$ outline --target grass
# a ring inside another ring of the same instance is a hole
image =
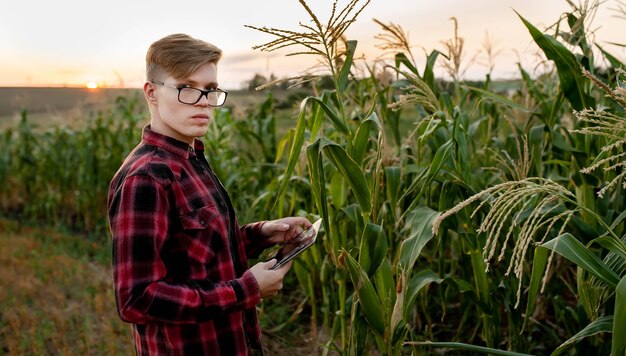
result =
[[[108,248],[84,238],[40,228],[21,227],[13,221],[1,220],[0,237],[0,354],[18,355],[23,354],[77,354],[102,355],[131,354],[133,349],[130,328],[119,319],[115,310],[110,267],[107,263]]]
[[[48,228],[23,226],[14,220],[0,219],[0,297],[0,355],[46,354],[127,355],[134,353],[130,327],[119,319],[115,308],[110,265],[110,245],[101,243],[104,239],[56,231]],[[317,335],[318,340],[314,340],[308,329],[306,311],[298,308],[304,297],[299,291],[295,278],[291,278],[280,295],[264,302],[258,306],[260,320],[264,334],[264,347],[269,354],[285,355],[299,352],[305,354],[315,353],[323,335]]]

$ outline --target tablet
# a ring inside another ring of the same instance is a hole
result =
[[[286,242],[278,251],[274,257],[278,261],[271,269],[273,270],[278,269],[293,259],[309,247],[315,243],[317,235],[321,226],[322,219],[319,219],[313,223],[312,226],[304,230],[295,237]]]

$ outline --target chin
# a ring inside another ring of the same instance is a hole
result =
[[[194,130],[190,131],[190,137],[203,137],[209,129],[205,128],[203,129]]]

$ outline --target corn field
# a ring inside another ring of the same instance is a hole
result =
[[[588,17],[600,3],[573,4],[554,29],[544,32],[519,13],[519,20],[545,58],[547,71],[536,74],[519,64],[519,86],[507,91],[495,90],[489,73],[477,86],[462,80],[463,38],[457,33],[445,43],[446,53],[432,49],[421,66],[402,27],[375,20],[380,27],[381,48],[393,59],[371,63],[355,59],[358,42],[344,35],[369,1],[351,0],[343,9],[335,2],[329,19],[319,19],[304,0],[299,1],[310,16],[297,30],[247,26],[273,38],[255,48],[261,51],[290,50],[289,55],[314,56],[321,66],[314,76],[306,73],[290,80],[296,83],[312,82],[313,93],[302,100],[288,132],[279,134],[272,95],[241,120],[227,110],[219,111],[206,137],[207,157],[230,193],[241,222],[295,215],[323,219],[322,238],[296,261],[291,272],[304,298],[297,322],[310,324],[320,354],[424,354],[450,352],[510,355],[529,354],[624,354],[626,350],[626,191],[624,148],[626,141],[626,65],[591,38]],[[106,194],[109,181],[127,153],[137,144],[146,116],[137,98],[119,98],[113,110],[92,116],[81,130],[57,129],[39,133],[30,128],[26,111],[18,127],[4,131],[0,139],[0,210],[14,219],[69,227],[106,237]],[[315,83],[323,77],[332,79],[333,89],[317,90]],[[447,71],[445,78],[435,76],[439,65]]]

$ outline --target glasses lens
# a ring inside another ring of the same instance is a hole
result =
[[[186,104],[195,104],[200,100],[203,93],[201,90],[194,88],[189,87],[179,88],[179,101]],[[223,91],[219,90],[215,90],[207,93],[208,104],[215,107],[218,106],[222,106],[225,102],[227,94]]]
[[[209,92],[207,97],[210,106],[221,106],[225,103],[226,97],[226,93],[222,91],[212,91],[210,92]]]
[[[193,88],[189,88],[185,87],[187,88],[180,88],[179,91],[179,100],[183,103],[190,104],[194,104],[199,100],[202,93],[200,90]]]

